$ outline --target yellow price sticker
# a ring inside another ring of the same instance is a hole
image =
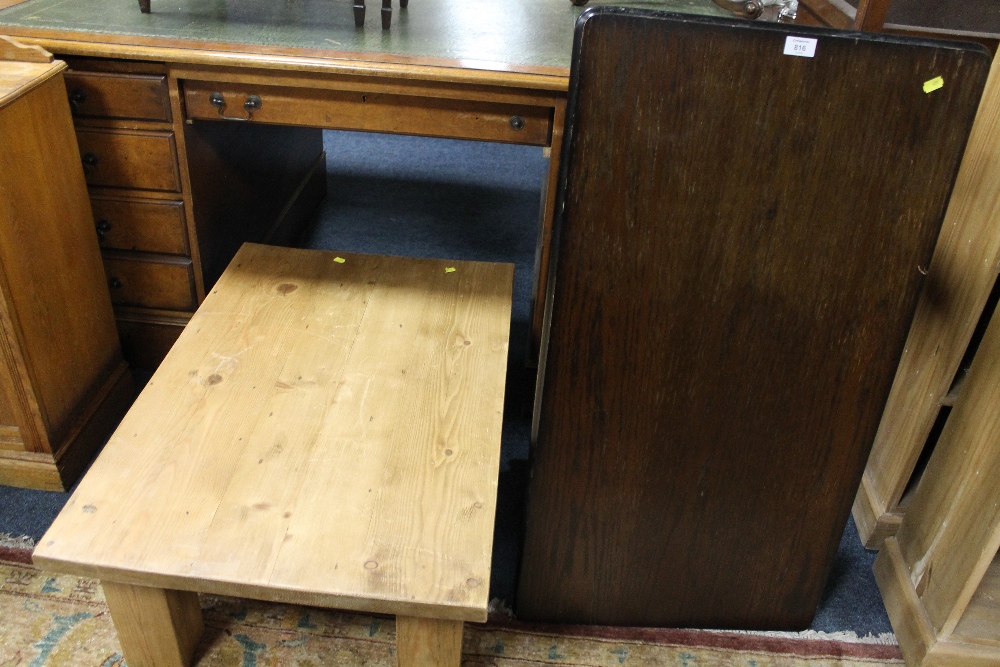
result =
[[[944,80],[942,76],[938,76],[927,81],[923,85],[923,91],[928,94],[932,92],[942,88],[944,85]]]
[[[346,262],[346,260],[344,258],[340,257],[335,257],[333,261],[337,263],[342,264]]]
[[[456,268],[452,267],[448,267],[446,268],[445,269],[445,273],[452,273],[456,271]]]

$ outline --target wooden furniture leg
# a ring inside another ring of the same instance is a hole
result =
[[[397,616],[396,621],[398,667],[459,667],[461,660],[463,628],[463,622],[459,621]]]
[[[186,667],[190,664],[203,630],[202,617],[197,593],[122,584],[104,581],[102,585],[115,628],[125,657],[130,667]]]
[[[387,30],[390,28],[391,24],[392,11],[391,0],[383,0],[381,12],[382,29]]]
[[[144,13],[150,13],[151,9],[151,4],[150,0],[138,0],[141,12]]]
[[[354,0],[354,6],[353,4],[354,12],[355,24],[357,28],[363,27],[365,16],[365,0]]]

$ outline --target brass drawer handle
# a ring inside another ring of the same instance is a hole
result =
[[[262,107],[262,99],[256,95],[252,95],[248,96],[243,106],[247,113],[247,118],[232,116],[228,116],[223,113],[227,104],[223,94],[219,92],[214,92],[209,95],[209,101],[211,105],[217,108],[220,118],[227,120],[244,121],[248,121],[252,120],[253,111],[258,110]]]

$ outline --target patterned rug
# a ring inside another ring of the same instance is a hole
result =
[[[530,625],[499,617],[484,625],[466,625],[462,667],[519,667],[545,665],[585,667],[654,666],[699,667],[860,667],[876,665],[904,665],[896,644],[811,638],[805,635]],[[200,667],[317,667],[324,665],[394,667],[394,620],[389,618],[214,596],[201,596],[206,627],[196,664]],[[30,565],[30,550],[8,540],[0,543],[0,667],[126,667],[98,580],[42,572]]]

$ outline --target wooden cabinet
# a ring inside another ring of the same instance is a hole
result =
[[[1000,66],[994,61],[965,153],[904,350],[854,505],[853,514],[862,539],[868,548],[877,549],[898,530],[921,467],[930,452],[934,434],[957,391],[956,378],[960,378],[963,360],[968,358],[969,344],[986,307],[988,318],[1000,260],[1000,124]]]
[[[0,484],[64,491],[75,481],[131,400],[134,387],[127,367],[123,361],[86,194],[86,188],[61,75],[63,62],[4,62],[3,49],[20,52],[0,37]],[[34,58],[44,60],[41,50],[28,50]]]
[[[218,275],[244,241],[275,242],[293,240],[325,193],[325,162],[320,131],[306,128],[264,128],[238,123],[184,123],[180,84],[166,64],[91,58],[68,58],[71,68],[66,77],[66,90],[75,120],[77,139],[91,200],[96,235],[102,249],[111,301],[114,305],[124,354],[133,365],[148,368],[158,365]],[[286,168],[279,179],[270,164]]]
[[[986,331],[962,391],[938,441],[895,537],[888,538],[875,564],[875,575],[906,662],[911,667],[976,667],[1000,664],[1000,530],[1000,411],[1000,318],[994,318]]]

